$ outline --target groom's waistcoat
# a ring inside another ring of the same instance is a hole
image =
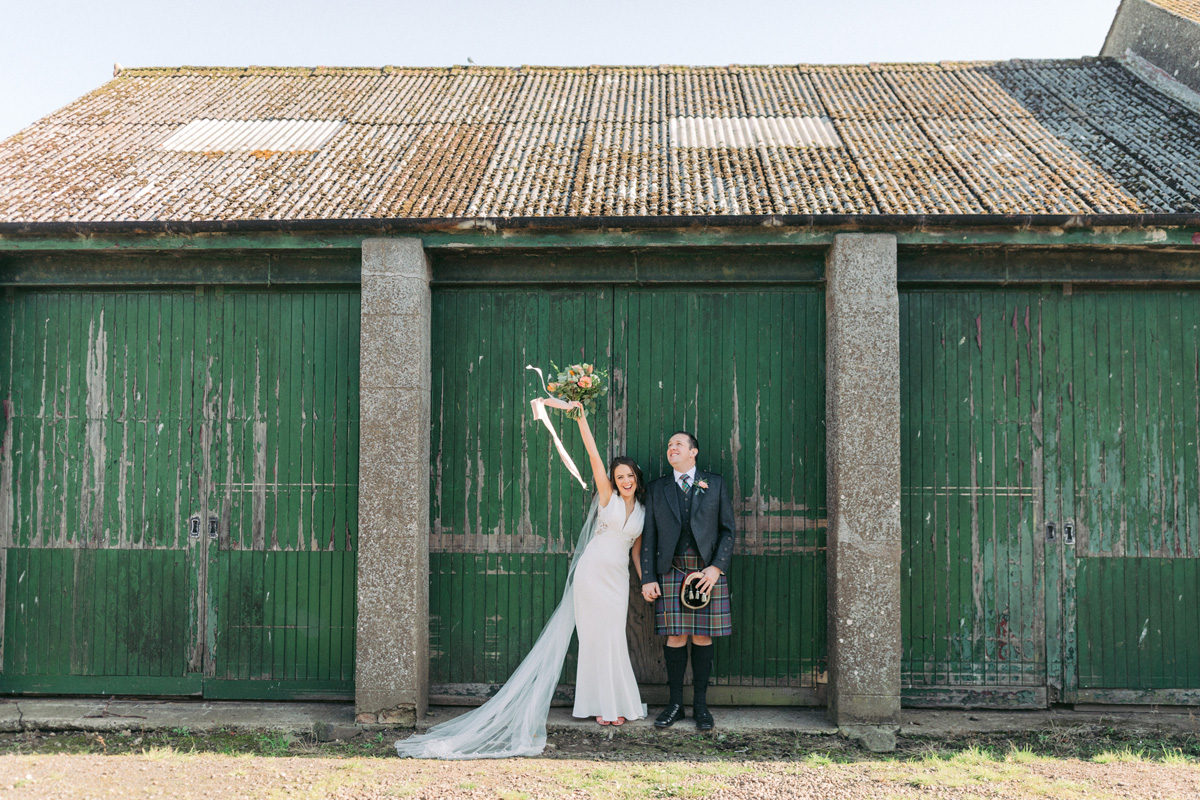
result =
[[[688,491],[684,492],[677,481],[674,481],[674,488],[680,503],[681,514],[680,535],[674,553],[677,557],[685,554],[689,548],[700,551],[693,535],[691,522],[692,502],[695,495],[694,486],[690,487]]]

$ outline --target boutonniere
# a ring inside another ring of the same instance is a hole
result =
[[[707,481],[701,478],[697,478],[694,483],[694,486],[698,495],[701,494],[709,488]]]

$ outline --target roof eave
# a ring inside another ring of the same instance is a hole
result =
[[[1200,213],[1151,213],[1143,214],[911,214],[877,215],[827,214],[771,215],[586,216],[557,217],[363,218],[299,220],[225,220],[0,222],[0,237],[30,236],[133,235],[248,233],[326,233],[376,235],[429,232],[449,233],[551,230],[555,231],[638,230],[738,228],[815,228],[854,231],[904,231],[918,229],[1128,229],[1200,227]]]

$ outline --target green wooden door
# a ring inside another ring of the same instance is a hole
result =
[[[435,702],[449,695],[481,696],[511,675],[557,605],[564,584],[571,550],[590,498],[563,468],[545,431],[533,425],[528,401],[541,393],[536,377],[524,367],[591,359],[604,368],[612,357],[613,291],[608,288],[554,291],[529,289],[434,290],[432,301],[432,485],[430,557],[431,693]],[[591,422],[598,442],[608,442],[611,413],[596,414]],[[560,433],[586,471],[576,433],[563,424]],[[576,664],[571,653],[563,672],[573,679]]]
[[[17,291],[0,303],[0,392],[5,404],[0,472],[3,690],[12,692],[202,694],[214,697],[344,696],[352,693],[357,442],[357,291],[209,291]]]
[[[700,441],[700,468],[722,474],[730,484],[739,535],[729,579],[733,602],[733,635],[716,640],[714,679],[721,696],[746,702],[804,701],[824,679],[826,614],[826,533],[824,429],[824,295],[820,290],[766,289],[707,290],[690,288],[622,290],[618,293],[616,355],[624,379],[618,388],[616,413],[625,430],[617,432],[617,448],[634,455],[649,479],[671,472],[665,457],[665,442],[675,430],[692,430]],[[633,652],[640,681],[665,683],[660,637],[654,636],[649,604],[636,598]]]
[[[1046,440],[1045,525],[1053,525],[1053,540],[1046,528],[1052,685],[1064,700],[1079,702],[1196,703],[1200,696],[1200,473],[1200,292],[1077,291],[1070,295],[1048,294],[1043,301],[1046,360],[1045,436]]]
[[[454,694],[482,696],[512,673],[558,601],[572,543],[590,500],[559,464],[547,436],[531,423],[528,401],[541,390],[524,365],[587,359],[612,372],[608,409],[592,419],[599,443],[608,450],[631,454],[653,479],[665,470],[664,444],[675,428],[693,428],[701,441],[701,466],[725,475],[733,489],[740,534],[730,583],[734,594],[735,635],[719,644],[716,668],[717,689],[742,702],[813,702],[825,670],[824,305],[820,290],[741,287],[711,291],[694,288],[633,289],[607,286],[584,289],[436,289],[433,304],[433,487],[431,557],[431,677],[435,699]],[[649,699],[666,679],[650,613],[631,581],[630,645],[636,673]],[[564,442],[582,465],[586,462],[577,433],[564,422]],[[562,680],[573,683],[575,666],[569,657]],[[675,328],[694,332],[677,340]]]
[[[1064,294],[1058,286],[1053,291],[973,290],[908,291],[901,294],[904,688],[910,704],[1037,706],[1052,702],[1195,703],[1200,697],[1200,387],[1200,293],[1087,290]]]
[[[1038,531],[1042,473],[1040,294],[1011,291],[969,290],[901,291],[902,596],[902,687],[907,705],[964,705],[1038,706],[1046,704],[1046,648],[1043,543]]]

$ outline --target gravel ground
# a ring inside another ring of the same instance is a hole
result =
[[[443,763],[377,759],[269,758],[151,751],[142,755],[11,755],[0,757],[0,798],[190,797],[199,798],[420,798],[665,797],[762,798],[774,797],[901,798],[1193,798],[1200,797],[1200,768],[1196,764],[1094,763],[1072,760],[1028,764],[999,762],[970,765],[880,762],[836,764],[686,761],[615,764],[573,759],[532,759]]]
[[[0,735],[0,800],[22,798],[192,797],[197,798],[536,798],[549,797],[606,798],[910,798],[1200,798],[1200,740],[1193,736],[1141,738],[1115,728],[1075,728],[1035,733],[1023,738],[969,734],[956,740],[904,737],[896,755],[873,757],[837,736],[716,734],[666,738],[655,734],[611,736],[600,733],[555,733],[545,757],[496,761],[438,762],[402,760],[391,754],[392,733],[328,743],[267,733],[155,734],[127,731],[109,735],[36,732]]]

